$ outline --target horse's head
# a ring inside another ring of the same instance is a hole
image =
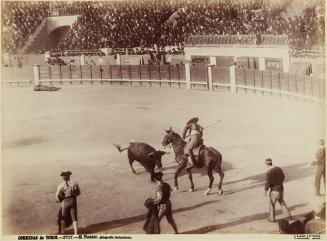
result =
[[[173,139],[173,137],[174,131],[173,133],[171,126],[169,130],[166,130],[166,134],[167,133],[164,138],[162,144],[163,146],[167,146],[168,144],[172,143]]]

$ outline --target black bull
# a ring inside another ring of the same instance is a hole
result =
[[[146,170],[151,176],[151,180],[154,181],[153,175],[154,173],[155,166],[159,167],[157,168],[162,168],[162,163],[161,159],[164,154],[166,154],[166,152],[158,150],[157,150],[151,146],[145,143],[137,142],[130,142],[129,146],[125,148],[121,148],[121,146],[116,144],[112,144],[118,149],[119,152],[124,152],[122,151],[127,150],[128,154],[129,164],[133,173],[136,174],[136,172],[133,167],[133,165],[132,165],[134,161],[138,161]]]

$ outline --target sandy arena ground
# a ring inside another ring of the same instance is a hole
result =
[[[200,116],[200,123],[205,126],[220,119],[220,123],[205,130],[204,138],[206,145],[215,147],[222,153],[225,175],[223,196],[217,196],[218,174],[215,174],[214,188],[211,195],[205,197],[203,193],[208,183],[208,178],[204,169],[192,171],[196,189],[194,193],[187,192],[190,185],[187,175],[183,172],[179,180],[180,190],[171,194],[175,219],[181,233],[278,233],[277,224],[271,224],[266,220],[268,207],[267,200],[264,195],[265,166],[264,159],[271,156],[275,164],[283,168],[286,174],[285,199],[293,214],[299,215],[311,210],[313,206],[318,200],[314,198],[313,176],[315,168],[307,164],[314,159],[318,138],[323,137],[323,118],[322,109],[314,105],[276,97],[247,94],[233,95],[227,92],[215,92],[162,88],[89,85],[67,85],[57,92],[33,92],[31,87],[10,87],[2,88],[2,182],[4,234],[53,234],[57,232],[56,219],[58,207],[54,196],[57,184],[61,181],[60,172],[64,170],[72,170],[74,179],[80,184],[82,193],[78,200],[79,224],[82,233],[142,233],[146,210],[143,204],[145,199],[153,195],[154,184],[150,182],[148,175],[141,166],[135,163],[136,175],[132,174],[127,159],[127,152],[120,153],[112,146],[113,142],[127,146],[130,140],[145,142],[162,149],[161,143],[165,134],[164,129],[172,126],[176,132],[181,133],[184,123],[193,116]],[[172,153],[163,157],[164,179],[172,185],[174,172],[177,166]],[[162,233],[174,233],[165,219],[161,223]]]

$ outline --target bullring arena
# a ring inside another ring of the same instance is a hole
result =
[[[169,128],[181,135],[186,122],[193,117],[199,117],[199,122],[204,128],[204,144],[218,150],[222,155],[222,169],[225,175],[222,186],[223,194],[218,196],[219,175],[215,172],[213,187],[209,195],[203,195],[209,183],[206,169],[192,169],[195,191],[189,192],[190,184],[187,172],[183,170],[179,178],[179,189],[172,192],[171,199],[174,218],[181,234],[280,234],[278,223],[268,221],[268,199],[264,191],[267,169],[264,159],[271,158],[274,165],[281,167],[285,174],[285,199],[295,221],[325,202],[325,187],[321,184],[321,196],[316,195],[314,180],[316,167],[311,164],[315,159],[319,139],[325,138],[325,91],[326,87],[324,59],[324,1],[316,0],[302,5],[290,0],[222,1],[165,1],[128,0],[124,1],[91,2],[66,1],[56,2],[4,2],[2,38],[1,96],[2,234],[7,235],[58,234],[57,216],[60,205],[55,196],[57,186],[62,180],[60,173],[69,169],[82,190],[78,199],[78,234],[145,234],[143,227],[148,209],[143,205],[146,199],[154,196],[155,187],[144,167],[135,161],[133,165],[137,174],[132,173],[126,152],[120,153],[113,144],[127,147],[130,142],[143,142],[168,153],[162,157],[163,180],[174,187],[174,175],[178,167],[172,146],[164,148],[162,142]],[[164,218],[160,224],[162,234],[173,234],[172,228]],[[286,218],[278,204],[277,221]],[[66,230],[69,235],[75,233],[71,227]]]
[[[179,180],[180,190],[172,193],[174,217],[181,232],[198,234],[205,233],[276,233],[278,229],[277,224],[271,225],[267,220],[267,201],[264,196],[263,184],[265,177],[264,158],[270,157],[285,170],[287,181],[285,186],[286,200],[294,214],[302,214],[310,210],[313,193],[313,168],[308,163],[313,159],[317,140],[323,131],[323,117],[319,106],[267,96],[255,95],[233,95],[227,92],[209,93],[205,91],[150,87],[123,87],[125,86],[97,85],[67,85],[57,92],[35,92],[29,87],[3,87],[3,157],[3,197],[4,233],[10,234],[37,233],[56,233],[57,229],[55,224],[58,205],[54,200],[54,192],[61,170],[72,170],[74,179],[79,181],[82,193],[78,201],[81,233],[142,233],[146,210],[143,204],[146,198],[153,195],[153,186],[143,168],[134,163],[137,175],[132,174],[129,166],[126,153],[120,153],[112,146],[113,142],[127,146],[130,140],[146,142],[161,150],[161,144],[166,130],[171,126],[176,132],[181,133],[185,120],[195,115],[200,116],[203,123],[222,122],[205,130],[204,139],[206,145],[215,147],[222,153],[225,176],[223,185],[224,195],[216,196],[217,188],[213,189],[212,195],[204,196],[208,181],[205,170],[194,170],[195,193],[188,193],[189,181],[184,172]],[[172,153],[163,157],[164,179],[173,186],[173,174],[177,166]],[[163,220],[162,225],[162,233],[172,233],[171,227]],[[218,177],[216,173],[214,184],[216,188]]]

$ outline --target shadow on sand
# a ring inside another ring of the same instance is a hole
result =
[[[313,168],[305,163],[300,163],[302,164],[291,165],[282,167],[283,170],[285,175],[285,182],[287,182],[307,177],[308,176],[312,175],[313,171]],[[250,176],[246,178],[241,179],[223,183],[223,186],[238,183],[249,181],[253,182],[245,187],[243,187],[229,191],[225,191],[224,195],[227,195],[242,191],[254,189],[259,187],[263,187],[265,185],[266,177],[266,173]]]
[[[80,233],[87,234],[95,233],[127,225],[145,220],[146,214],[135,216],[121,219],[108,221],[90,225],[86,227],[80,228]],[[258,220],[266,219],[268,214],[267,212],[243,217],[237,220],[226,223],[208,226],[197,229],[184,232],[186,234],[202,234],[227,227],[234,226],[253,221]],[[313,170],[312,167],[308,166],[304,163],[305,164],[299,164],[286,166],[282,167],[284,171],[286,178],[286,182],[306,177],[312,174]],[[238,192],[253,189],[264,186],[265,183],[266,173],[255,175],[245,178],[224,183],[223,185],[227,185],[247,181],[253,181],[253,184],[248,185],[245,187],[240,188],[229,191],[225,191],[224,195],[229,195]],[[211,201],[205,202],[188,207],[176,209],[173,212],[175,213],[187,211],[198,208],[202,206],[217,202],[220,202],[218,201]],[[298,207],[306,206],[304,204],[300,204],[291,207],[290,209],[293,210]],[[200,187],[195,189],[195,191],[205,190],[208,187]],[[176,168],[176,166],[170,166],[164,170]],[[205,169],[202,169],[203,173],[202,175],[206,175]],[[231,163],[228,167],[232,168]],[[213,188],[218,186],[217,185],[213,185]],[[71,232],[71,229],[66,231]]]
[[[259,174],[240,179],[227,182],[223,182],[223,190],[226,185],[235,184],[245,182],[252,182],[243,187],[228,190],[224,190],[224,195],[228,195],[239,192],[254,189],[265,186],[266,177],[266,173]],[[307,163],[302,163],[300,164],[290,165],[282,167],[285,175],[285,182],[291,181],[309,176],[314,172],[312,167],[307,165]],[[200,169],[191,169],[193,170],[192,174],[199,173],[203,176],[207,175],[206,172],[206,168]],[[233,165],[225,161],[225,168],[223,167],[224,171],[228,170],[233,169]],[[203,191],[207,189],[207,185],[202,187],[196,187],[194,191]],[[214,183],[212,187],[213,190],[218,187],[218,183]],[[164,170],[176,168],[176,170],[178,166],[170,166]],[[183,175],[188,175],[184,169],[179,177]],[[165,181],[172,180],[174,179],[174,177],[170,177],[165,179]],[[211,192],[210,195],[216,194],[218,192]],[[215,174],[215,180],[219,180],[219,176],[217,179]],[[168,174],[175,174],[173,173],[165,173]],[[188,192],[186,191],[180,191],[183,192]],[[190,181],[187,179],[188,183]]]
[[[302,163],[298,164],[284,166],[280,167],[283,169],[285,176],[285,182],[307,177],[308,176],[312,175],[314,171],[313,167],[307,165],[307,163]],[[240,179],[227,182],[223,182],[223,186],[236,183],[250,181],[254,182],[246,187],[240,188],[236,190],[225,192],[226,195],[241,191],[252,189],[259,187],[264,185],[266,177],[266,173],[259,174]],[[175,164],[174,165],[163,167],[164,177],[164,181],[174,180],[174,175],[179,165]],[[192,174],[199,174],[201,178],[203,176],[207,176],[207,172],[206,168],[192,168]],[[222,164],[222,169],[225,173],[230,170],[235,169],[234,165],[229,162],[223,161]],[[180,173],[179,178],[185,175],[189,175],[188,174],[185,169]],[[195,191],[206,190],[207,186],[203,187],[195,188]],[[137,175],[143,174],[147,174],[147,172],[141,169],[137,173]],[[217,173],[213,172],[215,179],[219,177]],[[218,187],[218,184],[213,184],[213,188]]]
[[[267,219],[268,215],[268,212],[264,212],[266,213],[261,213],[253,215],[245,216],[238,219],[234,221],[229,222],[220,224],[207,226],[196,229],[183,232],[182,234],[203,234],[211,232],[216,230],[234,226],[258,220],[263,220]],[[305,206],[305,204],[299,204],[291,207],[290,208],[291,212],[292,211],[297,208]],[[277,210],[277,215],[281,214],[281,210]]]
[[[111,229],[138,222],[145,220],[146,216],[144,213],[144,215],[140,215],[126,218],[93,224],[79,229],[79,234],[88,234],[97,233],[110,230]],[[250,222],[261,220],[266,220],[268,216],[268,212],[261,213],[242,217],[234,221],[229,222],[220,224],[207,226],[196,229],[183,232],[180,234],[203,234],[228,227],[240,225],[245,223]],[[173,209],[173,213],[183,212],[190,210],[209,204],[219,202],[217,201],[210,201],[188,207],[174,210]],[[299,204],[291,207],[290,206],[290,210],[293,211],[298,208],[305,206],[307,204]],[[71,234],[73,233],[71,229],[67,230],[67,234]],[[282,213],[280,209],[276,213],[276,215],[280,215]],[[305,214],[301,214],[294,216],[297,217]],[[139,233],[144,233],[141,229]]]
[[[174,175],[178,167],[177,163],[176,165],[170,166],[163,168],[165,174],[168,175]],[[201,168],[193,168],[192,170],[192,174],[200,174],[200,176],[207,176],[207,171],[205,167]],[[222,170],[225,172],[230,171],[228,170],[234,169],[234,166],[229,162],[223,161],[222,164]],[[188,174],[186,170],[187,169],[183,169],[179,176],[179,178],[185,175],[189,175]],[[167,180],[170,180],[175,178],[173,177],[169,178],[165,179]],[[214,170],[213,174],[216,176],[217,173]],[[171,170],[172,168],[173,172],[169,171],[168,173],[167,170]]]
[[[146,219],[146,214],[141,214],[143,215],[139,215],[125,218],[121,219],[113,220],[110,221],[93,224],[79,229],[79,233],[84,234],[88,234],[95,233],[103,231],[107,231],[107,230],[138,222],[142,221]],[[174,209],[172,213],[176,213],[183,212],[195,209],[212,203],[216,203],[220,201],[217,200],[215,201],[209,201],[194,205],[189,207]],[[72,230],[67,230],[68,233],[72,232]],[[143,233],[141,229],[139,233]]]

